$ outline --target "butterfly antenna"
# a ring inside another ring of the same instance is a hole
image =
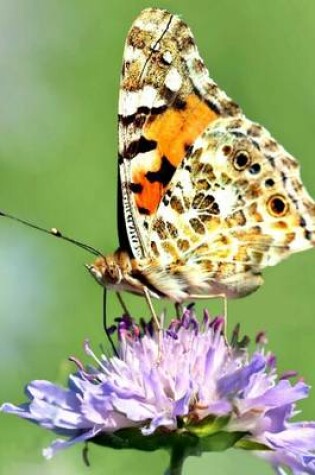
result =
[[[100,257],[104,257],[102,253],[93,247],[87,244],[81,242],[77,240],[64,235],[56,228],[47,229],[39,226],[30,222],[9,214],[0,210],[0,215],[7,218],[20,223],[31,228],[35,229],[63,240],[69,242],[82,249],[96,256]]]

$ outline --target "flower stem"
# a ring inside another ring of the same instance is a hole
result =
[[[170,465],[169,466],[166,471],[164,475],[182,475],[182,471],[184,462],[186,457],[186,452],[184,448],[180,446],[174,446],[171,451]]]

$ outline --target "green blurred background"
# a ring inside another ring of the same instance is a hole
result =
[[[182,15],[192,28],[203,57],[216,81],[241,105],[249,117],[262,123],[301,162],[303,179],[311,193],[315,194],[314,140],[315,78],[315,2],[311,0],[205,0],[163,1],[153,4],[145,1],[63,0],[0,0],[0,7],[0,208],[47,227],[56,226],[68,234],[92,244],[106,252],[114,249],[117,244],[115,219],[117,134],[116,123],[119,76],[124,40],[131,23],[143,7],[159,5]],[[0,280],[1,343],[0,347],[1,401],[23,402],[23,385],[30,380],[44,378],[63,383],[72,367],[66,362],[69,354],[83,355],[81,342],[88,336],[95,347],[103,338],[101,324],[101,290],[85,271],[83,264],[90,261],[90,256],[72,246],[3,219],[0,223]],[[309,252],[293,256],[286,262],[265,272],[266,282],[260,291],[244,300],[234,301],[229,305],[229,325],[241,321],[243,330],[252,335],[262,329],[267,329],[272,349],[278,356],[280,370],[296,368],[308,383],[314,384],[314,277],[315,253]],[[81,459],[81,447],[75,447],[58,455],[49,462],[42,460],[41,451],[55,436],[9,415],[0,415],[0,474],[84,474],[88,472]],[[91,445],[92,474],[140,473],[162,474],[167,462],[167,453],[114,452]],[[184,473],[225,475],[240,474],[272,474],[270,467],[248,455],[233,450],[226,453],[188,460]],[[136,316],[148,315],[140,298],[127,297],[127,301]],[[302,405],[305,418],[315,418],[315,392]],[[119,315],[119,308],[113,295],[107,312],[112,317]],[[215,313],[220,308],[212,301],[209,306]]]

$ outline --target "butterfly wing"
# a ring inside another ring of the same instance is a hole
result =
[[[128,248],[133,256],[139,259],[150,256],[152,222],[162,199],[176,170],[180,165],[196,140],[209,125],[220,117],[237,116],[241,114],[237,105],[226,96],[211,79],[200,57],[191,32],[185,23],[175,16],[163,10],[150,8],[143,11],[133,24],[127,37],[124,54],[121,81],[119,104],[119,178],[118,215],[120,244],[122,248]]]
[[[221,291],[230,296],[242,296],[254,290],[263,282],[256,279],[264,267],[274,265],[291,254],[314,246],[315,205],[302,184],[297,161],[282,148],[270,135],[267,130],[243,117],[235,119],[223,118],[209,125],[197,140],[189,153],[178,168],[158,209],[153,221],[150,235],[152,254],[166,271],[172,273],[183,282],[187,289],[202,288],[207,282],[209,293]]]
[[[153,287],[178,300],[192,293],[224,293],[230,296],[246,295],[262,283],[258,276],[263,268],[275,264],[290,254],[314,246],[315,205],[301,183],[297,161],[279,145],[264,128],[247,120],[238,107],[212,80],[200,57],[190,30],[178,17],[160,9],[146,9],[137,18],[128,35],[125,49],[119,107],[119,169],[120,173],[119,212],[121,247],[127,248],[138,261],[148,256],[149,265],[141,271]]]

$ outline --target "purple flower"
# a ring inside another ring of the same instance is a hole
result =
[[[78,442],[87,441],[118,448],[129,447],[145,450],[178,447],[187,455],[206,451],[223,450],[232,446],[249,450],[270,462],[278,474],[285,474],[287,469],[296,475],[315,474],[315,422],[291,422],[292,417],[296,414],[295,402],[308,396],[309,388],[303,381],[289,382],[295,373],[289,372],[281,377],[277,376],[274,356],[265,351],[266,336],[260,332],[256,339],[256,351],[250,355],[247,349],[248,339],[239,340],[239,327],[234,330],[231,343],[227,343],[222,331],[224,322],[221,318],[210,319],[206,312],[201,326],[191,310],[185,310],[182,319],[172,321],[167,330],[160,334],[154,331],[153,325],[142,322],[138,325],[129,317],[120,318],[114,330],[118,336],[118,356],[107,357],[103,353],[98,360],[87,342],[84,350],[94,361],[94,366],[85,368],[78,360],[72,358],[79,369],[69,377],[68,390],[49,382],[40,380],[31,382],[25,390],[29,401],[19,407],[6,402],[0,410],[29,420],[64,437],[55,441],[43,454],[49,459],[56,451]]]

